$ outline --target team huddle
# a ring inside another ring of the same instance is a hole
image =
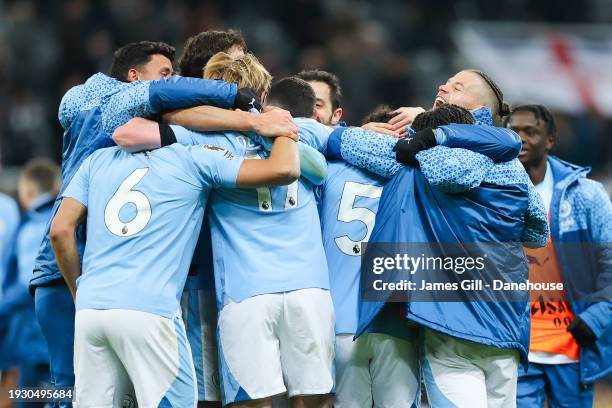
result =
[[[563,394],[590,407],[593,382],[611,371],[609,276],[612,272],[611,233],[612,204],[600,185],[585,178],[585,172],[546,153],[554,147],[554,123],[545,107],[525,105],[509,109],[497,84],[482,71],[462,70],[440,86],[431,109],[378,107],[357,127],[343,124],[339,79],[326,71],[307,71],[275,81],[247,47],[239,31],[203,32],[189,39],[179,60],[179,75],[173,75],[174,49],[164,43],[144,42],[125,45],[116,52],[110,76],[99,73],[65,93],[59,108],[59,120],[64,129],[62,185],[31,281],[38,317],[49,348],[52,383],[57,387],[75,387],[75,407],[120,407],[133,398],[139,407],[184,407],[205,406],[270,407],[280,394],[294,407],[419,407],[423,383],[431,407],[509,407],[542,405],[551,366],[572,390]],[[469,243],[516,243],[497,247],[497,272],[516,284],[532,278],[532,259],[548,258],[564,241],[589,242],[588,252],[554,256],[557,280],[566,283],[565,298],[540,300],[539,304],[563,306],[565,326],[555,325],[556,315],[534,313],[529,291],[494,301],[418,301],[410,297],[398,303],[386,296],[368,302],[360,291],[362,256],[367,242],[464,244]],[[567,263],[584,273],[581,278],[565,274]],[[575,262],[592,259],[589,270]],[[587,207],[588,219],[579,219]]]

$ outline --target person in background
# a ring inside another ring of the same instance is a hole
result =
[[[20,175],[18,186],[18,194],[19,202],[24,211],[12,244],[8,270],[4,284],[4,295],[0,304],[0,314],[4,320],[8,322],[8,329],[3,338],[3,350],[10,351],[10,359],[18,377],[17,386],[22,387],[33,387],[47,384],[49,376],[49,358],[46,344],[35,315],[34,301],[28,292],[28,287],[40,243],[44,237],[46,226],[49,221],[53,204],[59,188],[59,166],[49,159],[32,159],[25,166]]]
[[[523,144],[519,157],[542,199],[548,214],[551,235],[545,248],[526,249],[529,265],[529,280],[536,282],[563,282],[565,292],[555,297],[545,292],[531,293],[531,327],[528,372],[520,368],[517,395],[517,407],[543,407],[546,398],[550,407],[591,407],[593,403],[593,382],[609,373],[612,368],[612,304],[610,295],[612,288],[612,205],[606,192],[601,184],[587,178],[590,169],[565,162],[550,154],[557,144],[556,126],[553,116],[545,106],[533,104],[515,106],[505,124],[520,135]]]
[[[18,226],[20,217],[18,206],[13,198],[6,194],[0,192],[0,302],[3,302],[7,276],[11,247],[14,240],[14,235]],[[17,370],[11,369],[12,363],[10,360],[11,355],[5,345],[3,340],[7,337],[8,323],[8,319],[4,316],[0,315],[0,387],[5,388],[13,388],[17,385],[18,375]],[[0,405],[4,408],[5,405]]]

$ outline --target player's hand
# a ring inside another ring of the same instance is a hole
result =
[[[260,112],[262,107],[261,104],[260,99],[254,89],[248,88],[240,88],[237,92],[234,102],[233,109],[239,109],[245,111],[249,111],[254,108]]]
[[[425,111],[425,109],[418,107],[401,107],[391,112],[390,111],[390,115],[396,115],[387,122],[392,126],[392,130],[399,132],[401,136],[405,136],[407,134],[406,127],[410,126],[414,120],[417,115]]]
[[[297,142],[299,140],[298,131],[298,127],[295,123],[289,111],[277,108],[273,109],[267,109],[266,112],[259,115],[254,115],[253,131],[259,135],[273,138],[276,137],[287,137]]]
[[[365,130],[376,132],[377,133],[389,135],[395,137],[400,137],[400,132],[394,131],[391,125],[387,123],[375,122],[370,122],[361,126]]]
[[[597,340],[596,336],[592,330],[584,320],[577,316],[572,322],[567,328],[567,329],[573,336],[578,344],[582,348],[588,348],[593,346]]]
[[[418,166],[418,162],[416,158],[416,154],[421,151],[436,146],[437,143],[433,129],[427,128],[416,133],[410,137],[400,139],[393,149],[396,153],[396,160],[400,163],[410,166]]]

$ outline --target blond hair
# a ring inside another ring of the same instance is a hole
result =
[[[224,52],[220,52],[211,57],[211,58],[205,67],[203,77],[206,79],[219,79],[227,82],[236,83],[239,88],[252,88],[260,95],[267,91],[270,86],[272,78],[270,74],[253,54],[249,53],[233,58],[228,54]]]

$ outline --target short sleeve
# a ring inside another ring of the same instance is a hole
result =
[[[193,174],[201,184],[203,188],[217,188],[221,187],[230,188],[235,188],[239,171],[244,159],[224,148],[211,145],[201,145],[197,146],[191,146],[189,150],[195,166],[197,174]]]
[[[91,160],[91,155],[83,161],[83,162],[76,173],[73,177],[68,186],[62,195],[63,198],[70,197],[82,203],[86,208],[88,205],[88,196],[90,172]]]
[[[314,148],[323,154],[326,154],[328,140],[333,129],[322,124],[313,119],[301,118],[296,118],[294,122],[298,125],[299,131],[299,135],[300,141]]]

